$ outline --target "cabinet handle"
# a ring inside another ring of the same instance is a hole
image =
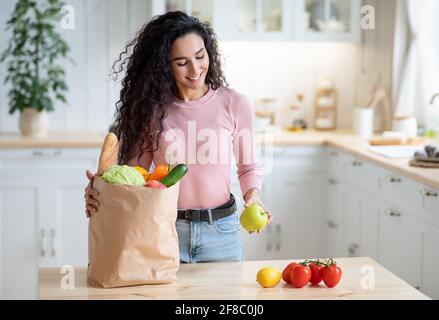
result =
[[[385,178],[387,179],[386,180],[391,183],[401,183],[402,181],[402,179],[397,177],[389,176]]]
[[[50,236],[50,243],[51,253],[51,257],[55,257],[56,253],[55,246],[55,229],[51,229]]]
[[[436,192],[431,191],[424,189],[422,191],[421,189],[421,194],[427,197],[438,197],[438,193]]]
[[[42,229],[40,231],[40,254],[43,259],[46,255],[45,244],[45,231],[46,230]]]
[[[359,167],[360,167],[364,164],[362,162],[356,161],[355,160],[352,162],[352,166]]]
[[[282,225],[278,224],[276,226],[276,244],[275,249],[276,251],[280,251],[281,247],[281,226]]]
[[[39,150],[34,150],[33,153],[34,156],[41,157],[54,157],[59,156],[63,153],[61,152],[63,151],[59,150],[45,151]]]
[[[338,224],[333,221],[334,220],[329,220],[327,223],[328,227],[331,228],[338,228]]]
[[[267,251],[271,251],[272,247],[271,241],[272,243],[272,238],[270,234],[271,234],[271,226],[269,225],[268,224],[266,228],[267,230],[267,242],[266,249]]]
[[[348,252],[350,256],[354,256],[355,255],[358,248],[359,248],[358,244],[353,243],[353,244],[350,245],[348,249]]]
[[[393,211],[395,210],[388,209],[387,211],[386,209],[386,212],[389,216],[394,217],[401,217],[401,213],[397,212]]]
[[[337,185],[338,183],[338,181],[337,180],[333,178],[329,178],[328,181],[330,185]]]

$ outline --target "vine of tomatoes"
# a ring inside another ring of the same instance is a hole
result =
[[[302,288],[308,284],[317,285],[322,281],[324,282],[327,287],[332,288],[336,286],[340,282],[342,275],[342,269],[338,266],[336,261],[332,258],[327,259],[307,260],[303,262],[292,262],[285,267],[282,273],[282,279],[286,282],[297,288]]]

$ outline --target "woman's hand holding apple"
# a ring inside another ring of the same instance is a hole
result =
[[[260,198],[260,193],[258,189],[257,188],[253,188],[253,189],[248,190],[244,196],[244,202],[245,200],[244,207],[246,208],[250,207],[253,204],[255,204],[262,208],[263,210],[267,215],[268,219],[267,224],[271,223],[272,219],[272,215],[266,208],[263,204]],[[258,229],[257,231],[258,233],[263,230],[262,229]],[[249,233],[253,233],[255,231],[249,231]]]

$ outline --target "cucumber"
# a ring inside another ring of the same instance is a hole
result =
[[[186,165],[184,164],[179,164],[171,170],[160,182],[164,184],[166,187],[170,187],[176,183],[187,173],[188,169]]]

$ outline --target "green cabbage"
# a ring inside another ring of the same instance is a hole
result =
[[[135,185],[140,186],[145,184],[144,177],[134,168],[127,165],[113,165],[105,171],[103,175],[102,174],[102,179],[108,183],[114,184],[118,184]]]

